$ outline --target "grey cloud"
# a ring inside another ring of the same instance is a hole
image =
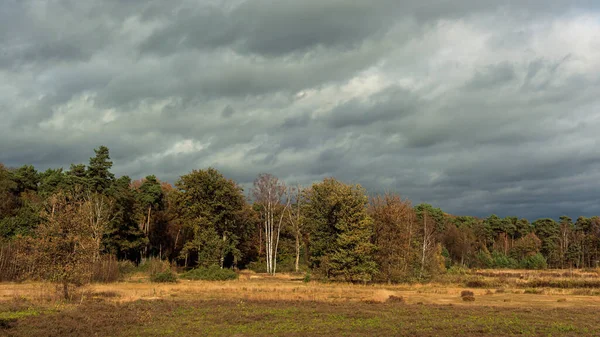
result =
[[[504,2],[473,0],[443,1],[376,0],[371,2],[325,1],[240,1],[236,0],[106,1],[54,1],[51,6],[35,1],[3,1],[0,9],[0,161],[11,167],[30,163],[41,169],[86,162],[100,143],[110,147],[116,173],[137,179],[151,173],[171,182],[191,170],[213,166],[247,188],[259,172],[270,172],[291,183],[308,184],[328,176],[365,186],[370,193],[397,191],[416,202],[429,202],[451,213],[480,215],[557,216],[564,212],[572,216],[600,214],[598,189],[600,157],[594,152],[599,124],[600,56],[596,51],[599,8],[598,1],[534,0]]]
[[[355,99],[341,105],[332,110],[328,118],[328,124],[334,128],[341,128],[349,126],[365,126],[379,122],[384,123],[393,120],[398,120],[407,115],[415,113],[419,108],[419,103],[417,98],[408,91],[397,88],[389,88],[384,91],[370,97],[367,102],[361,102]]]
[[[465,85],[469,89],[493,89],[494,87],[501,86],[517,78],[515,72],[513,65],[506,63],[501,64],[488,66],[485,70],[481,71],[477,71],[471,80]]]
[[[232,116],[235,112],[235,110],[230,106],[232,105],[227,105],[223,110],[221,114],[222,114],[223,117],[228,118]]]

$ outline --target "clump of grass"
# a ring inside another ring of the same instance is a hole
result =
[[[560,298],[562,299],[558,299],[557,302],[565,302],[568,300],[565,298]]]
[[[465,286],[471,288],[484,288],[489,287],[489,283],[486,281],[482,279],[472,279],[467,281],[466,280]]]
[[[564,288],[562,289],[571,288],[600,288],[600,280],[596,279],[588,280],[590,279],[533,279],[523,284],[526,286],[532,288],[539,288],[543,287],[550,288]]]
[[[152,282],[163,283],[176,283],[177,281],[177,276],[173,271],[169,270],[157,273],[151,275],[150,279]]]
[[[505,289],[501,288],[498,289],[497,288],[495,292],[498,294],[503,293],[505,293]]]
[[[524,294],[542,294],[545,292],[541,289],[539,289],[529,288],[524,290]]]
[[[600,291],[596,290],[588,289],[575,289],[570,293],[573,295],[578,295],[593,296],[600,295]]]
[[[388,303],[402,303],[404,302],[404,298],[401,296],[390,295],[386,301]]]
[[[462,291],[460,296],[463,297],[470,296],[474,296],[474,293],[472,291],[468,290],[464,290]]]
[[[189,271],[181,275],[181,278],[192,280],[200,280],[219,281],[234,280],[238,278],[238,274],[230,269],[222,269],[218,266],[211,266],[207,268],[205,267],[200,267]]]
[[[472,291],[468,290],[463,290],[461,293],[461,297],[463,301],[465,301],[470,302],[475,301],[474,293]]]
[[[101,291],[99,292],[93,292],[89,295],[96,297],[111,298],[119,297],[122,296],[118,293],[114,291]]]
[[[456,266],[452,266],[445,272],[449,275],[466,275],[469,273],[469,269],[468,269],[463,266],[458,265]]]

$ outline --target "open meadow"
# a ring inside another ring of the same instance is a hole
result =
[[[294,336],[316,335],[441,336],[453,335],[468,336],[595,336],[600,335],[600,324],[596,318],[600,306],[600,276],[595,270],[585,271],[547,270],[543,271],[491,270],[473,270],[459,274],[446,274],[429,284],[373,285],[311,282],[304,282],[301,276],[286,274],[274,276],[242,272],[237,280],[223,281],[204,281],[180,280],[176,283],[153,283],[143,274],[133,274],[121,282],[93,284],[80,288],[69,302],[62,301],[52,284],[45,283],[0,283],[0,335],[15,336],[269,336],[277,335]]]

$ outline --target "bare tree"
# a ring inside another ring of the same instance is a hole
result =
[[[86,220],[87,225],[89,226],[94,243],[95,252],[94,255],[94,261],[98,261],[100,257],[102,239],[108,229],[108,225],[112,219],[113,202],[107,197],[97,193],[87,192],[84,198],[84,200],[81,206],[81,211]]]
[[[254,182],[253,193],[256,202],[260,205],[262,209],[261,213],[264,223],[265,244],[267,272],[274,275],[276,271],[277,252],[280,234],[285,212],[288,208],[291,201],[288,193],[285,184],[276,177],[270,174],[260,174]],[[279,220],[276,223],[276,213],[278,213]]]

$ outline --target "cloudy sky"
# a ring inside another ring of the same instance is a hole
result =
[[[541,216],[600,214],[600,0],[381,0],[359,1],[335,0],[153,0],[1,0],[0,9],[0,161],[9,166],[32,164],[41,169],[85,162],[102,143],[110,148],[116,174],[139,178],[151,173],[171,182],[191,170],[214,166],[247,188],[259,172],[270,172],[290,183],[308,183],[332,176],[350,183],[360,183],[371,192],[396,191],[416,202],[428,202],[455,214]]]

